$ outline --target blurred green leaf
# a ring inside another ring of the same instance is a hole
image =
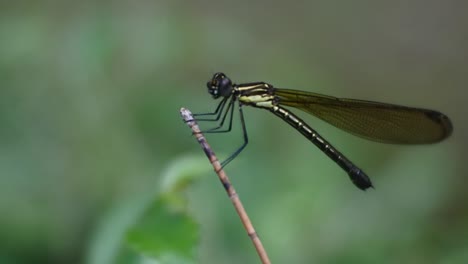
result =
[[[189,260],[195,258],[196,247],[199,240],[199,230],[198,226],[190,215],[183,211],[175,210],[171,207],[171,203],[163,197],[156,200],[134,227],[128,232],[127,241],[131,246],[139,252],[153,257],[159,260],[163,263],[180,263],[180,261],[185,259],[188,264]],[[177,260],[177,262],[172,261]]]
[[[184,190],[199,176],[209,167],[199,165],[202,164],[207,164],[205,159],[200,158],[204,156],[184,157],[177,160],[171,164],[163,175],[162,179],[161,190],[134,225],[129,230],[127,234],[127,242],[130,247],[143,255],[156,259],[160,263],[195,263],[196,251],[199,239],[199,227],[191,215],[186,210],[187,201],[184,195]]]
[[[142,192],[140,196],[130,198],[119,202],[106,215],[98,227],[89,249],[87,263],[91,264],[120,263],[194,263],[199,239],[199,226],[187,211],[188,202],[184,192],[196,179],[207,174],[209,166],[203,155],[187,155],[176,159],[163,171],[158,179],[158,183],[154,192]]]

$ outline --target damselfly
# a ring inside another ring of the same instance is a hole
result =
[[[343,130],[366,139],[385,143],[408,144],[424,144],[438,142],[448,137],[453,129],[450,119],[445,115],[437,111],[362,100],[339,98],[309,92],[287,89],[278,89],[267,83],[259,82],[240,84],[234,84],[224,73],[216,73],[207,84],[208,91],[215,99],[222,98],[214,113],[195,114],[195,116],[208,116],[208,118],[198,118],[199,121],[217,121],[219,125],[204,132],[218,133],[231,131],[235,105],[237,101],[243,133],[244,143],[221,164],[224,166],[237,156],[247,145],[248,139],[242,107],[246,105],[268,110],[285,121],[308,139],[347,172],[353,183],[362,190],[373,186],[368,176],[301,119],[282,106],[298,108],[323,120]],[[229,114],[229,124],[226,130],[222,128]]]

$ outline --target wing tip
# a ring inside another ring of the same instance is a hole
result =
[[[453,132],[453,126],[451,121],[449,117],[444,114],[440,112],[434,111],[428,111],[427,113],[426,111],[426,116],[438,124],[441,128],[442,132],[440,136],[435,142],[439,142],[449,137]]]

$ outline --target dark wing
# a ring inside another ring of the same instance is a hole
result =
[[[338,98],[308,92],[285,89],[275,89],[275,94],[280,105],[295,107],[311,114],[341,129],[355,135],[371,140],[386,143],[409,144],[421,144],[438,142],[446,138],[451,134],[453,129],[451,122],[448,117],[441,113],[436,111],[361,100]]]

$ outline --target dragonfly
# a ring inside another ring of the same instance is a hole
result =
[[[243,144],[225,160],[221,163],[223,167],[235,158],[249,143],[242,106],[248,106],[268,110],[294,128],[317,147],[346,172],[355,186],[363,191],[374,186],[365,172],[355,165],[304,121],[285,107],[297,108],[322,120],[342,130],[368,140],[393,144],[427,144],[439,142],[450,136],[453,130],[452,124],[449,118],[442,113],[433,110],[369,101],[334,97],[311,92],[297,90],[276,88],[272,85],[264,82],[257,82],[238,84],[233,83],[224,73],[218,72],[207,83],[208,92],[212,95],[213,99],[222,99],[213,112],[194,114],[198,121],[207,121],[218,122],[217,126],[202,132],[209,133],[222,133],[231,131],[233,122],[234,110],[237,104],[243,133]],[[225,129],[225,122],[228,118],[229,125]]]

